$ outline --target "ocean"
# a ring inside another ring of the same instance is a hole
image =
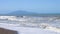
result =
[[[20,17],[20,16],[19,17],[16,17],[16,16],[12,17],[9,16],[9,18],[6,19],[0,19],[0,21],[1,23],[12,23],[12,24],[19,24],[20,23],[20,24],[30,24],[31,23],[31,24],[37,24],[37,25],[42,23],[46,23],[53,26],[60,27],[60,17],[59,16],[58,17],[52,16],[52,17],[33,17],[33,16],[24,16],[24,17]],[[13,18],[15,18],[15,20],[12,20]],[[8,16],[7,16],[8,17]],[[10,18],[10,19],[9,19]],[[12,18],[12,19],[11,18]]]
[[[46,29],[51,30],[56,32],[60,32],[60,17],[59,16],[55,17],[57,16],[45,17],[41,16],[43,17],[37,17],[33,16],[35,17],[31,16],[22,16],[24,17],[18,16],[20,17],[14,16],[0,16],[0,23],[3,24],[3,23],[9,25],[9,24],[13,26],[19,27],[24,27],[35,28]],[[15,25],[13,25],[13,24],[14,24]]]

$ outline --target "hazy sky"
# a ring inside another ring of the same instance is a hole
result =
[[[60,13],[60,0],[0,0],[0,13],[5,13],[17,10],[22,10],[35,12],[42,13]]]

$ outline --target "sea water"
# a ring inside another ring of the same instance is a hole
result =
[[[0,19],[0,23],[5,23],[9,24],[13,26],[21,27],[27,27],[36,28],[45,29],[52,30],[53,28],[53,31],[57,30],[55,31],[60,32],[59,29],[60,31],[60,17],[53,16],[49,17],[39,17],[41,16],[37,17],[33,16],[35,17],[31,16],[29,16],[21,17],[20,16],[18,17],[14,16],[13,18],[12,17],[9,18],[12,18],[12,19],[7,18],[8,19]],[[14,20],[12,20],[14,18],[16,19]],[[15,25],[13,25],[13,24],[14,24]]]

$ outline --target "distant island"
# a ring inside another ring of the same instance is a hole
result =
[[[15,11],[5,14],[0,14],[0,16],[60,16],[60,14],[43,14],[32,12],[24,11],[18,10],[20,11]]]

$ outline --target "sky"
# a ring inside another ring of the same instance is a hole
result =
[[[60,13],[60,0],[0,0],[0,13],[6,13],[14,11],[21,10],[33,12],[42,13]]]

